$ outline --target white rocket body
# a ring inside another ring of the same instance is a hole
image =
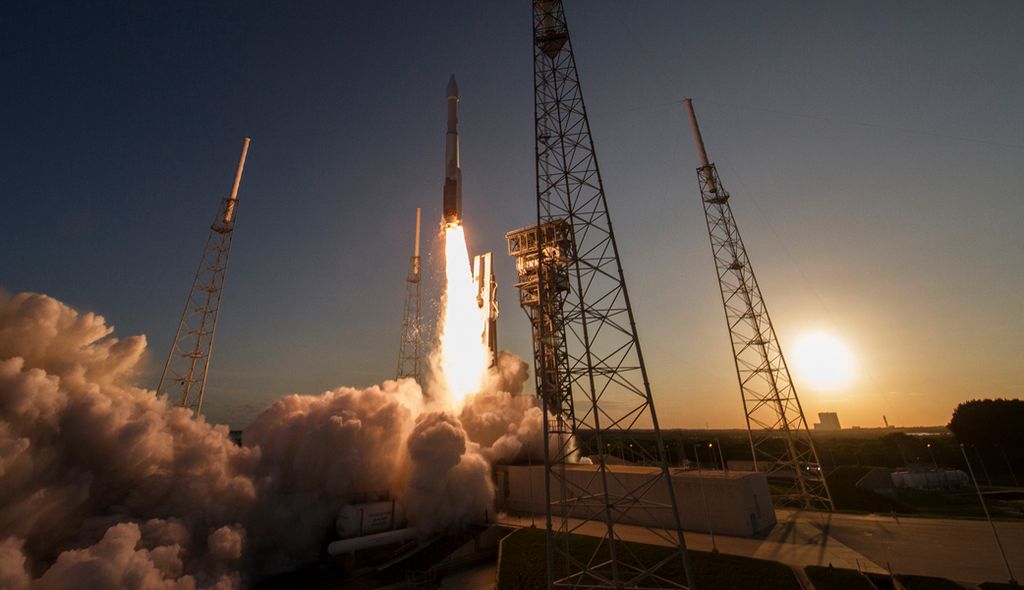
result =
[[[447,86],[447,127],[445,147],[445,179],[443,193],[443,220],[446,225],[461,225],[462,218],[461,172],[457,126],[458,120],[458,88],[453,74]]]

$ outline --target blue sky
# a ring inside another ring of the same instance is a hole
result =
[[[146,333],[152,357],[142,382],[154,386],[217,202],[227,192],[243,134],[253,136],[207,397],[210,419],[240,424],[258,407],[287,392],[315,393],[339,385],[365,386],[393,376],[415,207],[429,220],[439,218],[443,177],[444,87],[451,72],[459,78],[464,206],[470,249],[494,251],[499,284],[501,345],[529,358],[529,325],[515,303],[514,270],[505,252],[504,231],[530,224],[534,208],[531,35],[529,2],[335,2],[25,3],[0,11],[0,203],[0,288],[44,292],[107,317],[122,335]],[[839,391],[800,390],[807,413],[836,410],[845,424],[879,425],[882,413],[898,424],[943,424],[958,401],[977,396],[1020,395],[1024,382],[1022,347],[1024,135],[1023,5],[1017,2],[711,3],[649,1],[633,4],[567,1],[566,8],[610,206],[661,418],[668,426],[741,426],[742,415],[696,183],[696,156],[680,100],[693,96],[711,158],[717,162],[784,347],[807,331],[824,330],[845,341],[857,361],[856,380]],[[435,316],[440,267],[436,240],[427,239],[425,309]]]

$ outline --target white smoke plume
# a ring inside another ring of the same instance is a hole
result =
[[[502,350],[489,374],[487,385],[484,390],[468,398],[459,415],[460,420],[470,439],[482,446],[480,453],[491,463],[511,463],[525,461],[529,458],[543,462],[543,428],[542,411],[535,397],[521,394],[528,375],[528,366],[521,358]]]
[[[316,396],[288,395],[265,409],[245,432],[244,447],[231,443],[226,427],[212,425],[133,383],[147,343],[142,335],[116,339],[102,316],[79,312],[46,295],[27,293],[11,296],[0,293],[0,588],[24,589],[73,588],[240,588],[266,575],[315,560],[332,533],[335,515],[356,493],[389,490],[406,505],[409,521],[426,534],[482,520],[493,504],[489,463],[540,455],[542,421],[534,399],[521,393],[527,377],[525,362],[503,352],[482,391],[466,399],[461,409],[429,405],[413,380],[391,381],[365,389],[338,388]]]

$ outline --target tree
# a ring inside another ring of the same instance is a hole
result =
[[[986,446],[998,445],[1007,450],[1024,450],[1024,399],[997,399],[972,400],[959,404],[954,411],[948,427],[961,443]]]

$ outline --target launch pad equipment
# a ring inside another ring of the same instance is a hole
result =
[[[698,181],[739,383],[744,407],[755,470],[765,471],[779,487],[773,488],[775,498],[779,504],[807,509],[834,510],[834,505],[784,356],[729,203],[730,195],[723,187],[714,163],[709,162],[691,100],[686,98],[685,105],[688,112],[701,165],[697,169]]]
[[[497,284],[494,276],[492,264],[492,253],[488,252],[480,255],[474,256],[473,263],[474,282],[477,290],[477,305],[482,309],[484,322],[482,338],[490,353],[490,362],[492,366],[496,363],[497,353],[497,319],[498,315],[497,292]]]
[[[564,366],[566,362],[561,353],[565,347],[561,340],[563,333],[559,316],[549,314],[541,316],[539,265],[540,250],[544,250],[546,276],[543,287],[547,290],[545,300],[553,300],[558,297],[565,297],[570,291],[569,264],[572,258],[572,237],[570,224],[563,219],[557,218],[545,223],[538,232],[537,225],[511,231],[506,234],[509,255],[514,257],[518,280],[515,286],[519,293],[520,305],[529,317],[533,331],[535,354],[549,355],[544,362],[534,367],[539,371],[541,365],[546,368],[547,373],[537,378],[547,383],[557,383],[557,367]],[[542,330],[549,340],[546,346],[539,347],[537,339]],[[557,408],[559,401],[557,396],[549,400],[549,407]],[[547,390],[538,388],[538,396],[554,387]]]
[[[158,395],[166,395],[183,407],[191,408],[197,415],[201,413],[219,313],[237,213],[238,191],[250,141],[250,137],[245,137],[229,197],[222,199],[213,223],[174,338],[157,389]]]
[[[527,286],[521,270],[520,302],[536,299],[536,307],[524,306],[533,321],[536,387],[544,408],[545,490],[548,588],[693,588],[693,581],[666,455],[601,180],[562,2],[558,0],[532,0],[534,65],[537,222],[535,227],[536,289]],[[641,474],[629,485],[622,485],[615,470],[609,468],[606,447],[611,438],[632,439],[638,429],[654,436],[654,445],[639,445],[644,465],[654,468]],[[647,513],[659,525],[646,531],[674,549],[671,559],[654,559],[636,553],[620,536],[623,515],[631,511]],[[585,549],[574,532],[587,522],[600,523],[603,533],[595,548]],[[570,467],[587,454],[595,466],[589,480],[593,485],[580,486]],[[665,575],[667,564],[683,565],[686,579],[668,579]],[[516,262],[523,271],[533,262],[527,254]],[[522,238],[512,231],[509,251],[518,248],[511,238]],[[583,431],[591,448],[580,448]]]

